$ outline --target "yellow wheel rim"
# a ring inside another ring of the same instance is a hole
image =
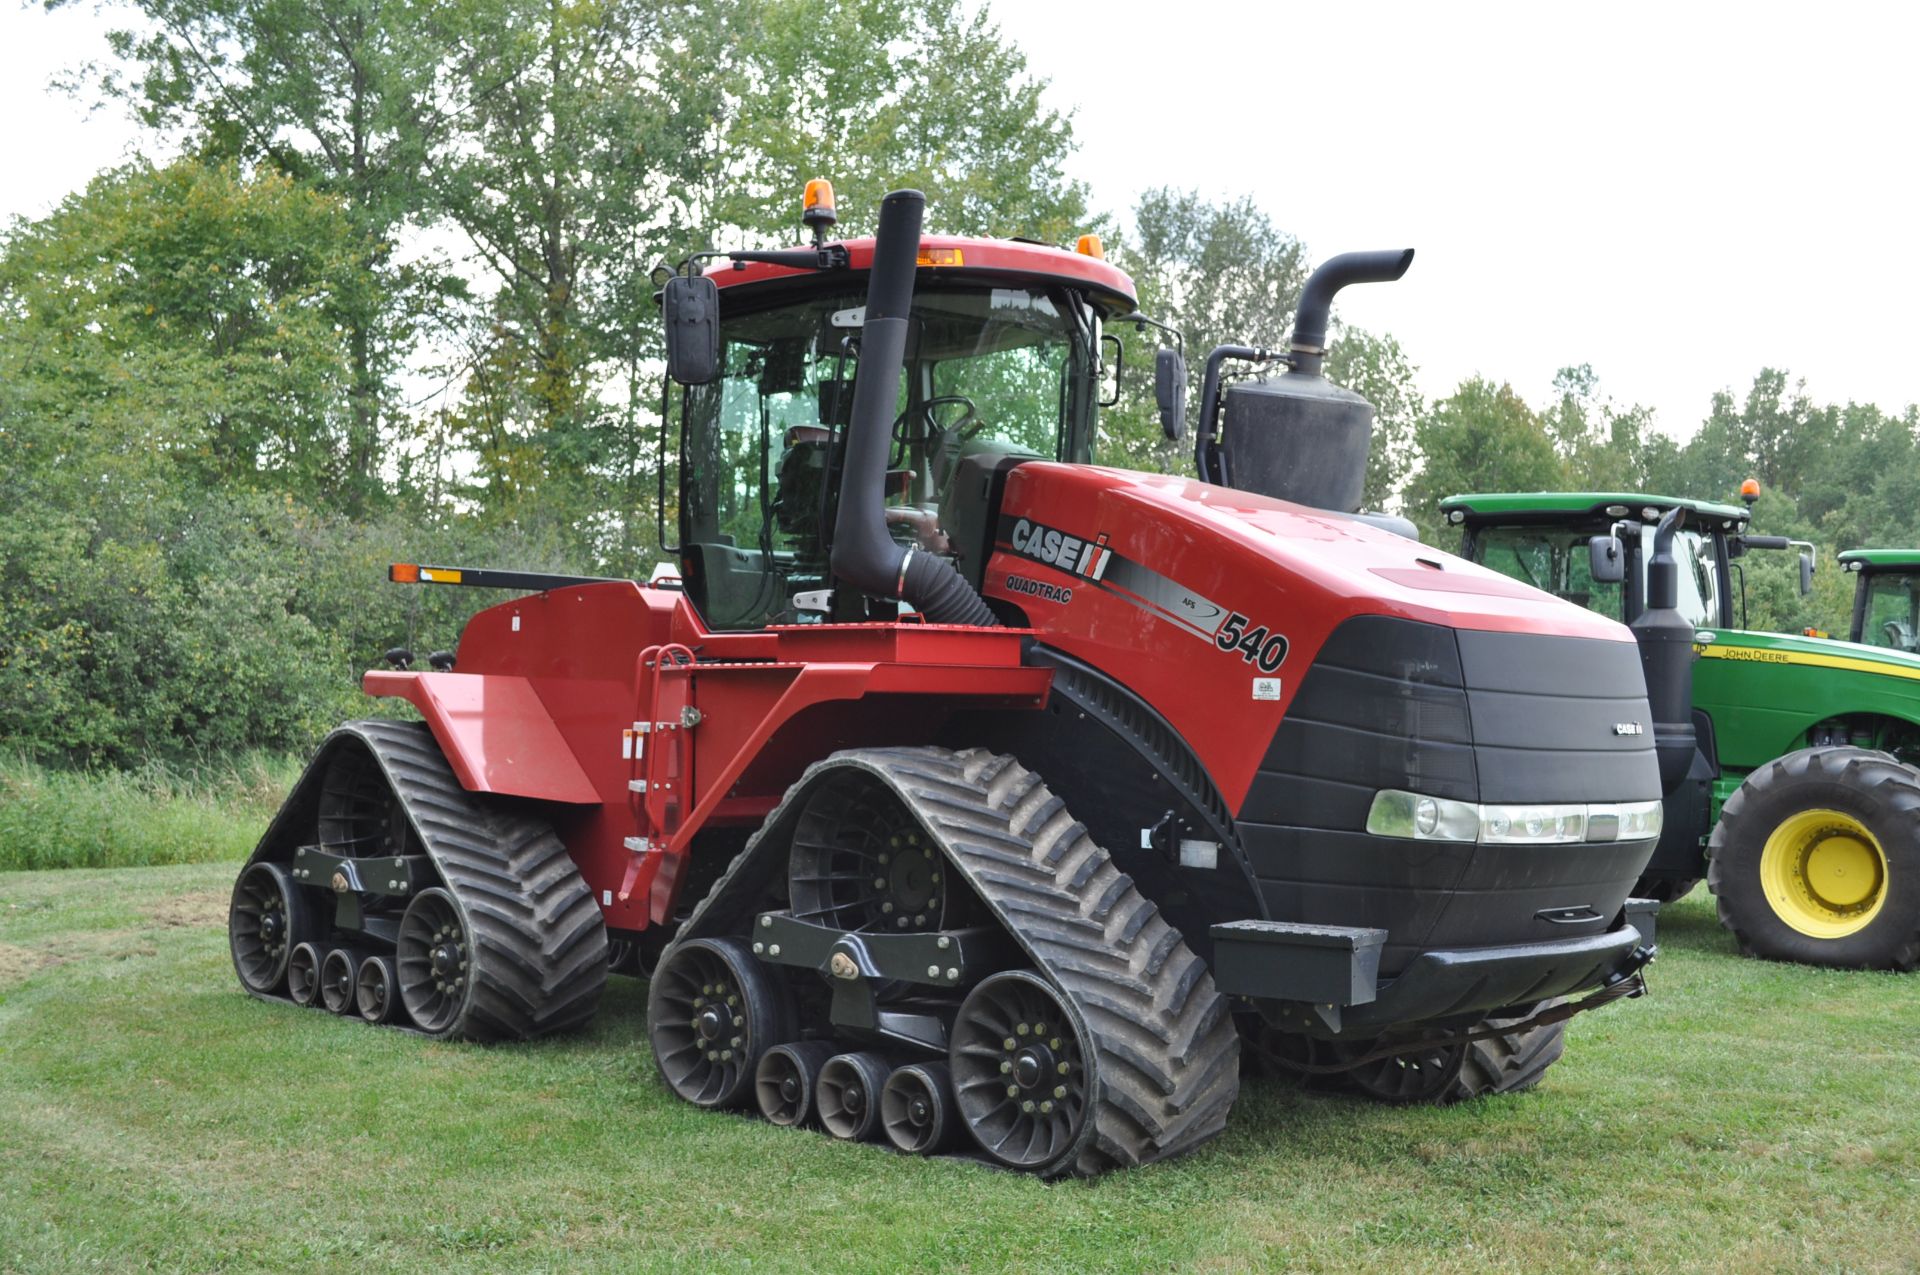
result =
[[[1792,816],[1776,826],[1762,850],[1760,869],[1763,888],[1776,915],[1794,930],[1814,938],[1839,939],[1863,930],[1877,916],[1886,899],[1887,859],[1877,840],[1856,817],[1829,809],[1811,809]]]

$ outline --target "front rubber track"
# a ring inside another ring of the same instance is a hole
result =
[[[436,1036],[481,1041],[527,1039],[579,1027],[593,1016],[608,976],[607,940],[602,914],[558,837],[544,818],[514,808],[491,796],[464,791],[425,723],[366,721],[346,726],[361,739],[340,744],[371,748],[459,909],[471,942],[473,973],[462,1008]]]
[[[1000,923],[1007,927],[1041,976],[1060,990],[1094,1045],[1093,1117],[1059,1158],[1037,1170],[1044,1176],[1088,1176],[1184,1153],[1223,1130],[1238,1090],[1239,1040],[1227,1006],[1205,965],[1041,780],[1011,757],[984,751],[913,747],[843,751],[815,764],[789,792],[782,808],[792,808],[822,771],[836,767],[862,768],[883,780],[910,808]],[[735,917],[762,873],[777,869],[751,842],[681,932],[691,935]],[[783,828],[783,810],[775,810],[754,842]]]

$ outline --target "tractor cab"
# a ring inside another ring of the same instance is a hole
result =
[[[1461,555],[1508,576],[1632,626],[1647,608],[1647,571],[1658,526],[1667,513],[1678,511],[1671,548],[1677,565],[1676,611],[1697,629],[1745,628],[1745,598],[1739,559],[1752,549],[1799,549],[1802,555],[1803,579],[1810,585],[1814,549],[1809,543],[1749,534],[1750,510],[1726,504],[1635,493],[1504,493],[1454,496],[1442,502],[1442,514],[1462,531]]]
[[[1856,586],[1850,633],[1850,641],[1911,654],[1920,654],[1920,550],[1849,550],[1838,556],[1841,568],[1855,576]]]
[[[813,248],[726,254],[696,275],[683,270],[663,282],[669,332],[685,329],[689,308],[704,315],[695,359],[670,359],[670,375],[685,387],[678,416],[678,551],[684,587],[709,628],[720,630],[896,618],[897,607],[850,590],[832,591],[831,554],[874,247],[872,238],[827,242],[822,235]],[[1127,316],[1144,329],[1129,278],[1105,262],[1098,238],[1084,235],[1073,251],[1027,242],[928,236],[921,243],[885,465],[885,527],[894,544],[949,561],[977,589],[992,542],[991,511],[1007,470],[1032,459],[1087,464],[1093,451],[1103,373],[1118,396],[1120,337],[1105,330]],[[818,233],[831,223],[831,192],[809,188],[808,219]],[[1177,353],[1162,351],[1163,380],[1173,371]]]

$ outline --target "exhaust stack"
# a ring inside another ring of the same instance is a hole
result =
[[[947,561],[897,544],[887,530],[883,510],[887,447],[904,359],[925,199],[917,190],[891,192],[882,201],[872,261],[831,558],[832,573],[839,580],[872,595],[903,599],[934,623],[993,626],[999,623],[981,598]]]

